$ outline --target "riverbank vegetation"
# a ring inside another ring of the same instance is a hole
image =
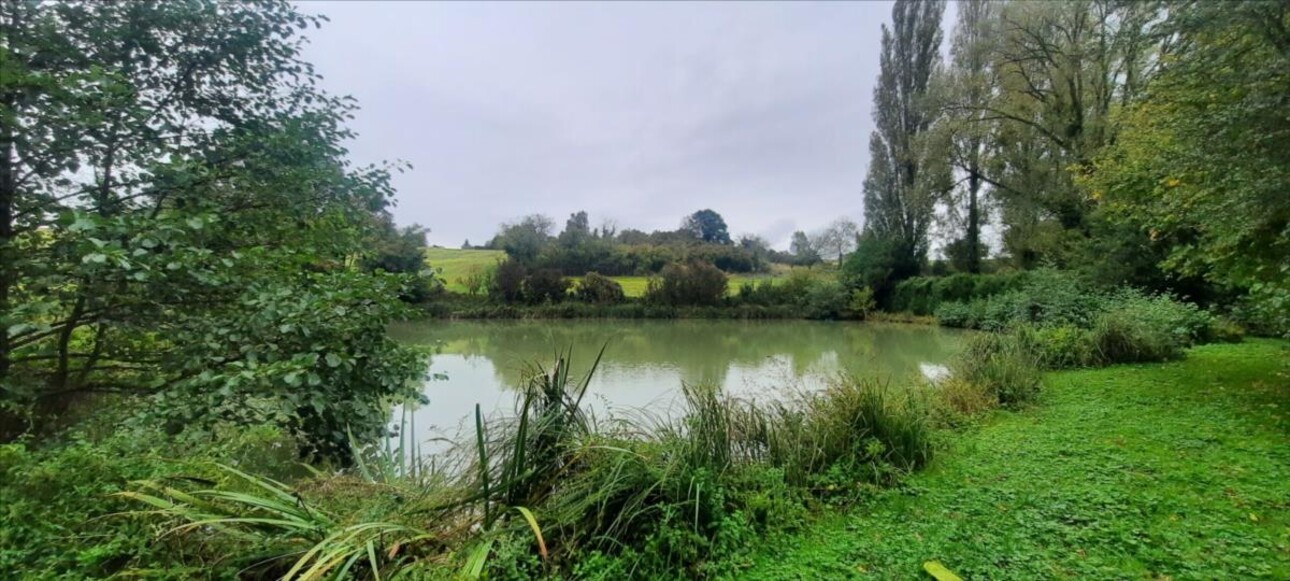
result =
[[[899,0],[883,36],[863,228],[844,218],[813,234],[796,232],[788,253],[755,236],[733,236],[720,213],[706,208],[682,218],[679,229],[646,233],[572,214],[561,233],[541,214],[504,224],[486,247],[426,254],[424,228],[394,225],[390,174],[404,165],[357,167],[347,157],[352,100],[327,94],[302,54],[303,31],[323,23],[286,2],[5,2],[0,8],[0,568],[32,578],[702,578],[745,575],[746,558],[773,568],[774,558],[747,553],[768,538],[812,538],[785,566],[842,550],[848,571],[907,577],[918,559],[934,558],[978,576],[1285,576],[1285,343],[1243,336],[1290,334],[1290,128],[1284,95],[1290,94],[1290,13],[1284,2],[961,2],[947,62],[941,62],[943,1]],[[569,353],[524,373],[512,415],[488,418],[478,407],[472,436],[439,455],[422,455],[407,426],[390,434],[391,407],[421,403],[427,354],[391,340],[389,323],[412,316],[867,319],[877,310],[883,318],[935,316],[939,324],[976,330],[965,349],[936,381],[841,376],[822,389],[747,402],[705,384],[684,386],[688,406],[678,416],[594,416],[582,405],[589,379],[570,376]],[[848,508],[861,516],[820,524],[819,515]],[[860,548],[830,524],[862,531]]]
[[[1290,513],[1285,502],[1290,463],[1286,408],[1290,405],[1290,355],[1284,342],[1256,340],[1237,345],[1217,344],[1191,349],[1184,360],[1170,363],[1058,372],[1046,376],[1039,404],[1020,412],[1001,413],[955,439],[931,469],[906,479],[901,487],[880,491],[854,510],[826,516],[798,533],[768,540],[740,561],[740,579],[784,579],[806,573],[825,578],[915,579],[928,561],[936,560],[964,579],[1109,578],[1283,578],[1290,574]]]

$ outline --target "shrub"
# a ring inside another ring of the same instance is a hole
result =
[[[1229,318],[1221,317],[1213,317],[1206,333],[1208,339],[1212,341],[1230,343],[1238,343],[1242,341],[1246,333],[1246,329]]]
[[[588,272],[577,285],[574,292],[577,299],[583,302],[600,305],[608,305],[622,303],[626,298],[622,287],[618,282],[594,272]]]
[[[507,304],[520,302],[523,298],[523,286],[524,280],[527,275],[527,269],[517,260],[513,258],[507,258],[497,264],[488,288],[489,294],[493,299]]]
[[[523,295],[526,301],[531,304],[560,303],[566,298],[570,282],[557,269],[540,269],[532,272],[523,280]]]
[[[1096,352],[1097,362],[1103,366],[1118,363],[1153,362],[1174,359],[1182,357],[1184,344],[1171,331],[1149,321],[1123,316],[1119,313],[1107,313],[1096,320],[1091,333],[1093,346]]]
[[[1092,332],[1088,330],[1069,325],[1043,327],[1023,326],[1014,331],[1023,345],[1030,349],[1039,364],[1046,369],[1062,369],[1087,366],[1097,364],[1099,360]]]
[[[1031,276],[1026,272],[1001,274],[977,274],[959,273],[941,277],[916,277],[905,280],[896,285],[892,293],[889,309],[893,311],[913,313],[919,315],[934,314],[943,304],[957,302],[967,302],[986,298],[1012,290],[1019,290]]]
[[[852,291],[850,298],[848,307],[852,315],[860,319],[866,319],[876,306],[872,289],[866,286]]]
[[[990,333],[973,336],[962,351],[951,363],[951,376],[957,380],[968,382],[986,393],[991,394],[998,404],[1007,407],[1016,407],[1032,401],[1040,390],[1041,374],[1035,355],[1016,334],[999,334]]]
[[[671,264],[663,269],[661,277],[650,281],[645,297],[648,302],[677,306],[714,306],[720,304],[724,297],[728,282],[726,275],[710,263],[700,262],[693,262],[685,265]]]
[[[836,319],[844,317],[848,314],[850,305],[850,294],[847,290],[839,281],[830,278],[818,280],[808,287],[806,293],[798,299],[802,307],[804,316],[811,319]]]
[[[971,328],[978,327],[973,316],[973,305],[962,302],[947,302],[939,305],[934,314],[942,326],[961,328]]]
[[[1213,318],[1210,314],[1193,304],[1179,301],[1168,295],[1147,295],[1133,289],[1123,289],[1108,297],[1105,309],[1109,315],[1141,322],[1156,332],[1168,334],[1183,347],[1208,340],[1208,334]]]

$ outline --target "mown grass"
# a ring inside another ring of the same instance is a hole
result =
[[[884,492],[852,512],[815,523],[800,536],[767,542],[736,576],[749,579],[919,578],[925,561],[938,560],[966,579],[1131,579],[1290,578],[1290,352],[1286,342],[1262,340],[1236,345],[1210,345],[1191,349],[1185,361],[1047,374],[1040,405],[1018,412],[1000,412],[977,431],[964,436],[928,470],[908,478],[901,489]]]
[[[430,266],[438,272],[439,278],[443,280],[447,289],[452,292],[465,293],[467,289],[461,280],[473,274],[481,274],[501,260],[505,258],[505,252],[500,250],[464,249],[455,249],[435,247],[430,247],[425,250],[426,259]]]

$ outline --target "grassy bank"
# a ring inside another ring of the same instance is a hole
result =
[[[906,579],[919,577],[924,561],[937,560],[968,579],[1107,578],[1290,578],[1290,360],[1285,342],[1254,341],[1236,345],[1212,345],[1194,348],[1183,362],[1052,373],[1047,376],[1040,405],[1027,411],[999,414],[976,432],[966,435],[925,472],[911,476],[901,489],[884,492],[852,512],[817,522],[802,535],[761,544],[766,550],[755,556],[739,577],[753,579],[863,578]]]
[[[438,276],[444,283],[447,290],[456,293],[466,293],[468,288],[461,281],[472,275],[482,274],[505,257],[505,252],[498,250],[468,249],[456,249],[432,247],[425,249],[426,260],[431,267],[436,270]]]

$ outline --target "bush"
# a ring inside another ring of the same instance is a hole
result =
[[[1003,407],[1016,407],[1032,401],[1039,392],[1041,383],[1041,372],[1034,353],[1016,333],[1000,334],[989,333],[973,336],[968,342],[963,352],[956,357],[951,364],[951,378],[968,383],[988,394]]]
[[[524,296],[524,282],[528,270],[517,260],[513,258],[507,258],[497,264],[488,288],[489,295],[495,300],[508,304],[521,302]]]
[[[811,319],[839,319],[847,316],[850,311],[850,293],[840,282],[834,279],[816,280],[799,299],[805,317]]]
[[[1150,321],[1123,316],[1119,313],[1106,313],[1095,322],[1091,335],[1097,363],[1103,365],[1122,363],[1155,362],[1181,358],[1184,345],[1174,333]]]
[[[577,285],[574,292],[576,298],[583,302],[599,305],[609,305],[621,303],[625,300],[625,295],[622,287],[618,282],[594,272],[588,272]]]
[[[571,282],[563,276],[558,269],[539,269],[530,273],[523,281],[523,295],[526,301],[531,304],[561,303],[566,297]]]
[[[1208,340],[1217,342],[1234,343],[1238,343],[1242,341],[1246,333],[1246,329],[1239,324],[1225,317],[1213,317],[1206,333]]]
[[[651,279],[645,297],[647,302],[677,306],[714,306],[720,304],[724,297],[728,282],[726,275],[710,263],[700,262],[693,262],[686,265],[672,264],[664,268],[660,279]]]
[[[894,288],[888,309],[897,312],[909,312],[919,315],[934,314],[944,303],[965,302],[986,298],[1012,290],[1019,290],[1030,276],[1027,272],[1002,274],[977,274],[959,273],[943,277],[914,277],[898,283]]]
[[[860,319],[866,319],[876,306],[872,289],[866,286],[852,291],[850,298],[848,307],[852,315]]]

